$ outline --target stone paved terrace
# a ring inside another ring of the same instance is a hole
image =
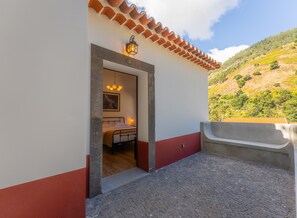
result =
[[[106,194],[87,200],[87,217],[110,217],[114,218],[119,217],[135,218],[144,217],[197,217],[208,218],[225,217],[233,217],[237,218],[246,217],[254,218],[293,217],[295,212],[294,181],[293,173],[285,170],[270,167],[249,162],[240,161],[222,157],[210,155],[203,153],[198,153],[158,171],[143,178]]]

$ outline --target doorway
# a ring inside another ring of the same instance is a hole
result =
[[[151,172],[155,170],[155,87],[154,66],[150,64],[132,58],[96,45],[92,44],[91,49],[91,106],[90,110],[91,114],[90,119],[90,161],[89,184],[89,197],[93,197],[101,193],[102,193],[103,169],[103,151],[102,147],[103,141],[103,87],[103,73],[105,68],[115,71],[136,75],[138,79],[138,84],[137,91],[138,95],[137,99],[138,117],[136,120],[138,129],[137,134],[137,152],[135,153],[137,157],[139,167],[147,172]]]
[[[128,170],[137,167],[137,161],[138,157],[137,152],[137,135],[138,131],[137,120],[138,109],[137,104],[137,76],[104,68],[103,71],[103,115],[102,119],[103,131],[103,141],[102,154],[103,158],[102,173],[102,177],[105,178]]]

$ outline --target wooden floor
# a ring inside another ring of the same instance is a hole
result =
[[[114,154],[111,153],[111,148],[107,147],[108,146],[103,146],[103,177],[106,177],[112,175],[116,173],[122,172],[132,168],[136,167],[136,161],[134,158],[134,143],[128,143],[120,146],[117,146],[114,152]]]

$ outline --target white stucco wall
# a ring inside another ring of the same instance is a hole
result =
[[[139,45],[139,52],[135,58],[148,63],[155,65],[155,82],[156,104],[156,141],[160,140],[188,134],[200,131],[200,122],[208,120],[207,80],[207,71],[204,69],[168,50],[135,33],[124,26],[119,26],[117,22],[108,20],[104,15],[98,15],[93,9],[89,9],[88,42],[95,44],[120,53],[124,53],[124,47],[132,34],[136,35],[136,40]]]
[[[85,147],[87,143],[87,128],[89,116],[88,106],[89,102],[89,80],[87,34],[87,1],[75,0],[54,0],[48,1],[28,0],[26,1],[0,1],[0,100],[1,104],[0,115],[0,188],[6,187],[78,169],[85,167]]]

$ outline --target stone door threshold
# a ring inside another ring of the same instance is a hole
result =
[[[139,179],[147,175],[148,175],[148,173],[138,168],[133,168],[126,171],[119,173],[103,178],[102,183],[102,193],[106,193],[111,191],[115,189],[125,185]]]

